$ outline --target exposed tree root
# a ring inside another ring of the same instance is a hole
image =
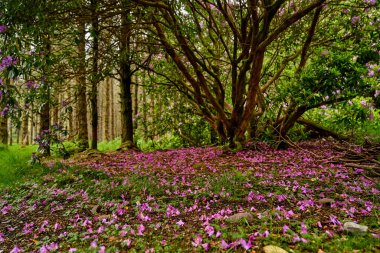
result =
[[[307,130],[313,131],[318,133],[319,137],[328,137],[330,136],[337,140],[346,140],[347,138],[336,133],[322,126],[321,126],[314,122],[301,118],[297,120],[297,123],[305,126]]]

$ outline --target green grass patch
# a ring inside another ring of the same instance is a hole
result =
[[[11,185],[16,182],[28,176],[28,177],[34,174],[39,166],[31,166],[30,163],[32,153],[36,151],[36,146],[31,146],[21,147],[18,145],[13,145],[15,146],[10,146],[6,148],[4,147],[0,148],[0,186]]]

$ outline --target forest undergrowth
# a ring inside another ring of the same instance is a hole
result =
[[[133,151],[79,154],[68,160],[46,162],[46,167],[32,177],[9,186],[0,186],[0,252],[225,252],[261,252],[265,245],[275,245],[289,252],[378,252],[380,248],[380,183],[376,170],[380,158],[369,149],[331,141],[319,140],[298,143],[296,147],[278,151],[263,143],[256,145],[256,150],[248,149],[235,152],[215,147],[193,148],[148,152]],[[368,233],[352,234],[344,230],[344,222],[352,221],[368,227]],[[238,213],[242,214],[243,219],[233,220]]]

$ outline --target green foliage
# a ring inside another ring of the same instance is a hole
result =
[[[357,55],[351,52],[333,52],[321,51],[320,56],[315,59],[304,69],[299,77],[294,79],[289,82],[283,82],[278,87],[278,99],[285,100],[286,98],[300,106],[305,106],[308,108],[313,108],[325,104],[331,104],[338,100],[346,100],[361,95],[368,95],[371,91],[371,80],[363,77],[368,73],[365,65],[353,60]]]
[[[357,143],[364,143],[365,139],[368,139],[375,142],[380,142],[380,110],[373,107],[370,99],[366,99],[362,97],[359,97],[352,100],[326,107],[321,108],[317,108],[308,112],[305,116],[334,131],[348,137]]]
[[[21,147],[17,145],[13,146],[10,146],[7,148],[0,149],[0,186],[11,185],[18,181],[22,180],[28,177],[32,177],[33,175],[41,173],[42,166],[37,165],[31,166],[29,162],[32,154],[35,151],[36,147],[34,146]]]
[[[103,141],[98,143],[98,147],[99,151],[103,151],[101,152],[108,151],[113,151],[117,150],[120,146],[121,145],[121,141],[120,138],[116,138],[116,139],[109,141]]]

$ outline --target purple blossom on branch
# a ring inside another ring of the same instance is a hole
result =
[[[6,32],[7,28],[7,26],[5,25],[0,25],[0,33],[2,33]]]

